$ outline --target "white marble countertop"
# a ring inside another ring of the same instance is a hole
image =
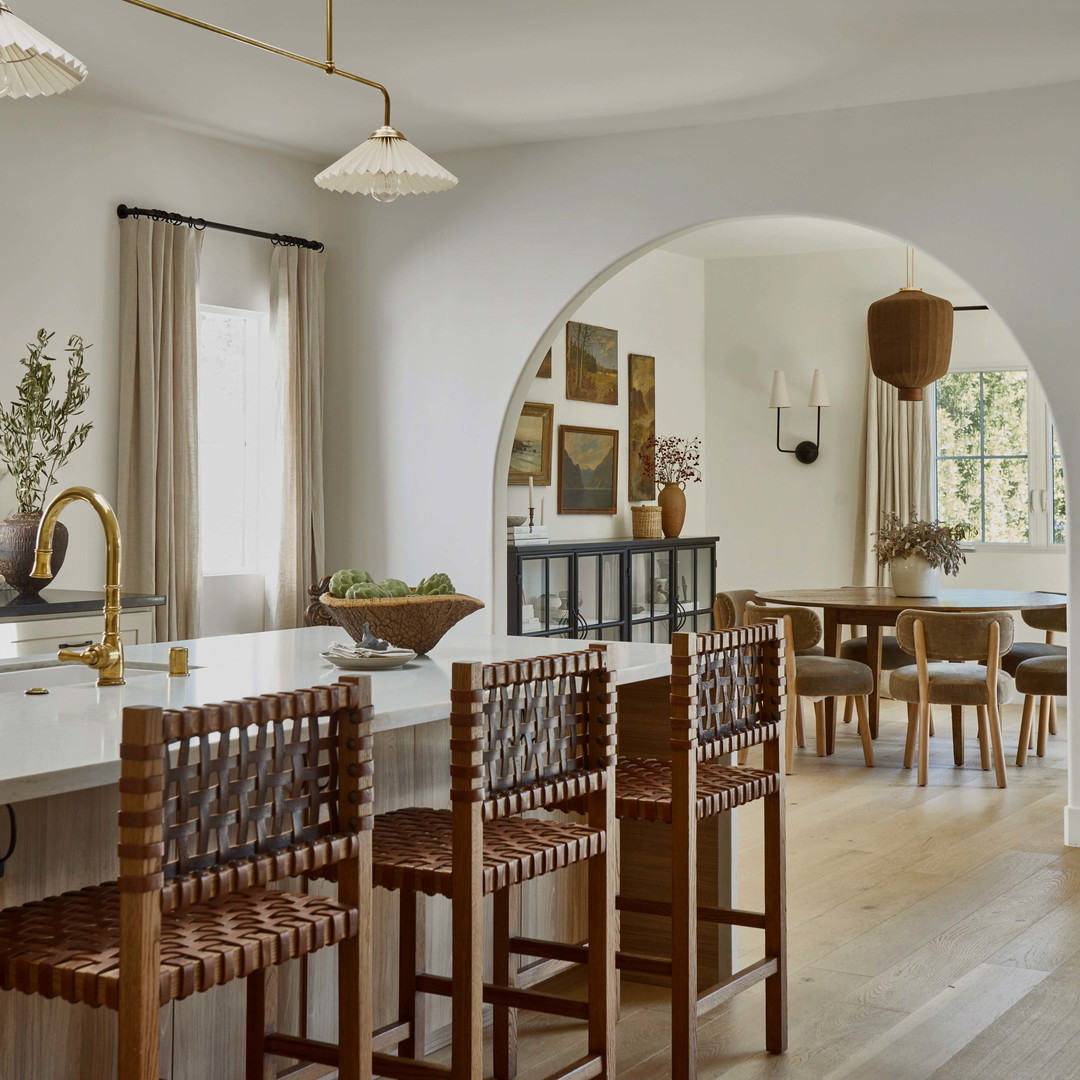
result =
[[[131,647],[126,650],[126,686],[98,689],[95,672],[77,665],[49,668],[55,657],[27,658],[0,664],[0,682],[5,673],[40,659],[43,666],[30,683],[50,688],[49,695],[25,696],[24,687],[0,694],[0,805],[114,783],[119,776],[120,713],[125,705],[159,705],[171,709],[326,684],[339,674],[319,653],[332,643],[349,639],[340,627],[320,627]],[[420,658],[400,670],[371,672],[376,731],[433,722],[448,717],[451,665],[456,661],[493,661],[557,653],[584,646],[583,642],[477,634],[458,626],[447,635],[430,656]],[[666,645],[612,642],[609,654],[623,684],[668,675],[670,651]],[[172,679],[163,671],[150,671],[130,665],[157,664],[166,669],[170,644],[187,645],[190,651],[191,676]],[[51,685],[50,678],[61,669],[66,685]]]

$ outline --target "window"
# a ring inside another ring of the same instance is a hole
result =
[[[1055,438],[1050,427],[1048,406],[1036,381],[1024,370],[953,370],[938,381],[935,387],[937,516],[951,523],[967,523],[970,539],[978,543],[1041,546],[1065,543],[1065,516],[1063,474]]]
[[[265,465],[273,459],[275,381],[268,341],[268,315],[260,312],[201,305],[199,316],[198,363],[199,501],[203,575],[254,573],[259,568],[260,511],[265,512]]]

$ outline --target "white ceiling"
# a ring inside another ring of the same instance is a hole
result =
[[[835,220],[796,216],[776,216],[732,220],[697,229],[664,245],[664,250],[703,259],[734,258],[903,247],[903,242],[886,234],[860,226]],[[898,265],[903,266],[902,257]]]
[[[394,122],[428,152],[627,131],[942,96],[1080,79],[1080,4],[1075,0],[680,0],[407,0],[391,4],[338,0],[336,61],[343,67],[387,84],[395,100]],[[352,147],[381,122],[380,100],[369,89],[114,0],[11,0],[14,12],[87,63],[91,77],[75,92],[90,101],[118,104],[196,127],[332,160]],[[323,0],[172,0],[186,13],[315,57],[323,51]]]

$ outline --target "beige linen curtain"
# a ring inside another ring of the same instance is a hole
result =
[[[284,465],[285,477],[278,580],[267,583],[274,628],[281,629],[301,625],[309,586],[324,574],[323,431],[324,253],[309,249],[275,245],[271,262],[271,328],[281,360],[284,389]]]
[[[907,519],[913,514],[926,519],[932,514],[931,482],[934,465],[932,456],[930,402],[900,402],[895,387],[879,380],[868,366],[863,452],[861,460],[861,486],[857,511],[853,582],[857,585],[884,585],[886,569],[878,566],[873,550],[874,536],[885,512],[894,512]]]
[[[186,639],[198,635],[201,574],[198,497],[197,389],[198,264],[202,231],[142,218],[121,219],[120,298],[120,378],[118,510],[124,541],[124,586],[129,591],[166,594],[168,604],[154,611],[157,641]]]

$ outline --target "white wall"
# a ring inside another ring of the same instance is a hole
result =
[[[706,264],[706,300],[709,449],[714,461],[741,463],[710,489],[708,525],[723,535],[718,555],[718,581],[729,586],[773,588],[836,587],[852,583],[867,373],[866,312],[869,305],[904,284],[904,250],[899,247],[843,252],[708,260]],[[950,586],[1066,590],[1065,552],[996,552],[981,544]],[[1029,362],[996,311],[956,313],[953,366],[982,362],[1027,367]],[[815,412],[805,407],[812,373],[817,366],[825,373],[833,405],[823,411],[820,458],[809,467],[775,449],[775,412],[766,408],[773,369],[786,370],[794,407],[783,412],[781,445],[792,449],[801,438],[815,439]],[[957,305],[981,304],[984,300],[956,274],[927,256],[917,258],[917,284]]]
[[[468,592],[490,599],[493,625],[501,625],[505,550],[492,539],[505,510],[505,473],[514,426],[545,341],[594,289],[638,252],[691,227],[730,217],[803,213],[849,220],[893,234],[930,253],[971,283],[1014,331],[1058,411],[1068,477],[1080,476],[1080,425],[1073,419],[1080,381],[1075,360],[1080,314],[1075,298],[1076,251],[1080,250],[1080,144],[1071,136],[1080,110],[1080,83],[1022,90],[534,145],[444,156],[462,184],[450,194],[384,205],[340,203],[338,235],[358,235],[336,287],[357,300],[331,324],[335,370],[328,373],[330,563],[344,562],[360,550],[372,564],[392,562],[406,578],[442,564]],[[1071,836],[1080,841],[1080,710],[1074,710],[1074,758],[1070,792]],[[757,459],[745,454],[725,468],[754,469]]]
[[[61,484],[85,483],[116,499],[118,247],[117,203],[155,207],[251,227],[318,238],[322,232],[319,209],[323,195],[312,182],[313,166],[307,162],[174,129],[128,112],[81,104],[76,91],[62,97],[4,103],[0,116],[0,214],[4,251],[0,280],[0,400],[11,400],[24,345],[41,326],[58,331],[53,344],[62,345],[73,332],[94,345],[87,357],[91,389],[87,415],[95,426],[86,444],[60,476]],[[207,231],[202,258],[202,298],[206,303],[267,309],[269,242]],[[100,527],[89,510],[71,510],[65,519],[73,537],[58,587],[98,589],[102,583],[104,554]],[[14,484],[6,472],[0,479],[0,518],[14,508]]]
[[[706,405],[703,392],[705,353],[704,308],[704,265],[703,260],[656,250],[635,261],[601,287],[570,318],[618,331],[619,402],[615,406],[568,400],[565,393],[565,333],[562,325],[546,345],[552,348],[552,378],[535,378],[527,393],[527,401],[554,403],[552,487],[535,490],[536,507],[544,498],[545,519],[552,541],[631,536],[632,526],[628,497],[628,354],[652,355],[656,362],[656,434],[705,437]],[[619,430],[618,511],[615,515],[557,514],[558,426],[562,424]],[[688,487],[688,510],[683,536],[703,535],[709,464],[703,453],[703,481]],[[527,514],[528,487],[507,485],[507,514]]]

